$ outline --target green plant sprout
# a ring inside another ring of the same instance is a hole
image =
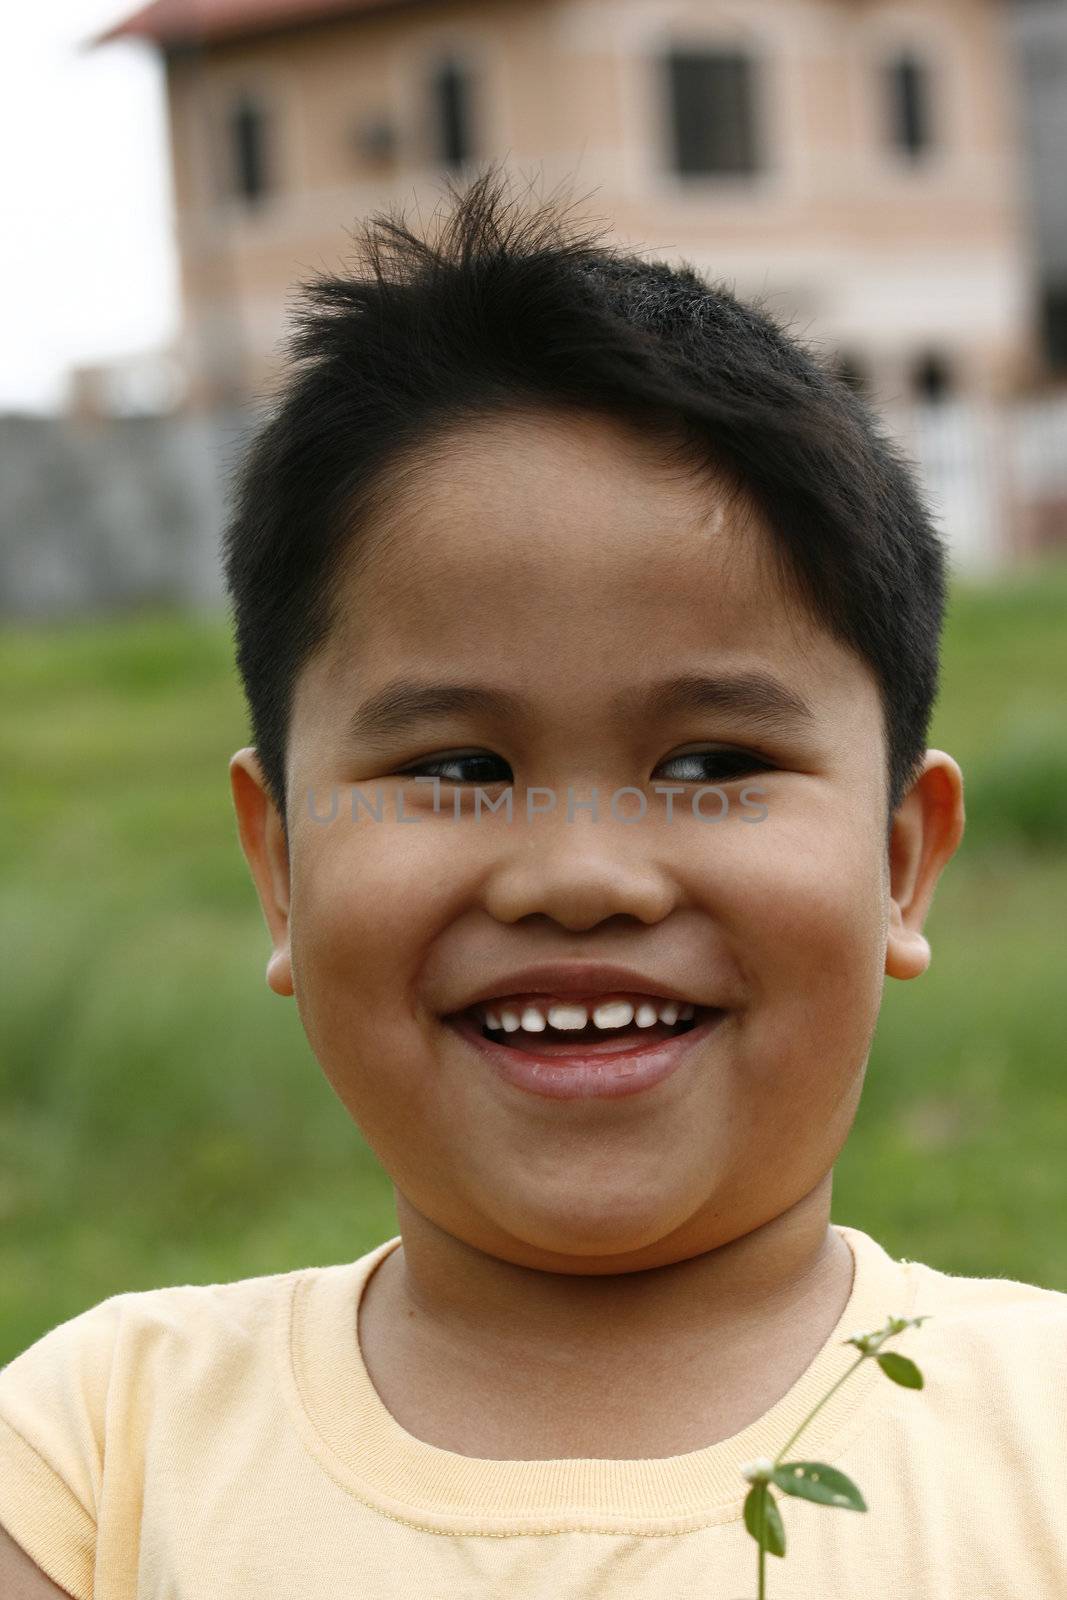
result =
[[[889,1317],[885,1327],[865,1334],[854,1334],[842,1343],[859,1348],[861,1356],[822,1397],[773,1460],[763,1457],[741,1468],[744,1477],[753,1485],[744,1503],[744,1524],[758,1544],[758,1600],[766,1600],[765,1558],[768,1553],[781,1557],[785,1555],[785,1534],[779,1510],[769,1488],[773,1484],[785,1493],[824,1505],[866,1512],[867,1507],[857,1486],[846,1475],[825,1463],[814,1461],[783,1461],[783,1457],[823,1405],[872,1354],[887,1377],[905,1388],[922,1389],[924,1381],[919,1368],[908,1358],[895,1352],[881,1353],[881,1345],[910,1326],[918,1327],[928,1316],[912,1318]]]

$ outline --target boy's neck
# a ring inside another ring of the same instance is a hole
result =
[[[472,1248],[436,1227],[397,1198],[403,1245],[384,1259],[365,1287],[358,1335],[367,1370],[384,1404],[405,1430],[440,1448],[496,1459],[537,1459],[572,1456],[630,1459],[686,1453],[729,1437],[764,1415],[806,1370],[840,1319],[852,1288],[852,1255],[846,1242],[829,1225],[831,1173],[821,1185],[790,1211],[725,1246],[664,1267],[607,1276],[574,1276],[519,1267]]]

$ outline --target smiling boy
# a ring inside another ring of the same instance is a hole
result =
[[[684,270],[646,265],[510,208],[491,174],[470,188],[434,246],[380,219],[367,234],[366,275],[321,283],[307,295],[290,386],[249,456],[227,542],[227,569],[255,740],[229,767],[239,831],[270,933],[269,987],[295,1000],[315,1057],[394,1184],[400,1234],[353,1263],[225,1284],[118,1295],[56,1329],[0,1373],[0,1521],[14,1594],[89,1599],[641,1597],[751,1596],[756,1549],[742,1522],[743,1464],[776,1451],[851,1363],[844,1338],[895,1315],[932,1317],[893,1346],[922,1360],[924,1394],[900,1392],[867,1363],[806,1430],[802,1455],[838,1464],[866,1493],[866,1517],[789,1504],[789,1557],[772,1575],[775,1596],[996,1600],[1067,1594],[1067,1554],[1055,1530],[1067,1477],[1067,1442],[1046,1395],[1062,1409],[1067,1295],[1006,1280],[963,1279],[890,1257],[865,1233],[830,1223],[832,1170],[856,1114],[886,977],[916,979],[931,961],[923,929],[938,878],[963,836],[962,774],[950,755],[926,748],[945,595],[944,555],[906,469],[859,402],[768,318]]]

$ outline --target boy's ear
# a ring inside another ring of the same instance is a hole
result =
[[[922,930],[940,874],[962,840],[965,821],[962,772],[952,757],[939,750],[927,750],[922,770],[894,816],[889,852],[889,923],[885,970],[888,976],[903,979],[919,976],[929,967],[931,951]]]
[[[290,996],[294,994],[289,937],[290,884],[288,851],[281,819],[272,799],[255,749],[248,746],[235,753],[229,763],[231,786],[242,849],[252,873],[273,945],[266,972],[268,986],[279,995]]]

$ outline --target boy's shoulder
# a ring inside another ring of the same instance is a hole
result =
[[[930,1318],[918,1328],[908,1330],[892,1344],[921,1364],[924,1351],[931,1359],[936,1352],[940,1371],[971,1381],[977,1371],[1012,1374],[1006,1381],[1026,1383],[1034,1371],[1058,1371],[1067,1379],[1067,1292],[1004,1275],[974,1276],[949,1271],[925,1262],[890,1255],[883,1245],[862,1230],[842,1228],[867,1274],[867,1283],[876,1282],[880,1292],[894,1293],[894,1280],[908,1311],[887,1303],[874,1320],[881,1326],[888,1314]]]
[[[310,1267],[219,1282],[180,1284],[115,1293],[54,1326],[0,1368],[0,1419],[8,1399],[39,1385],[47,1388],[76,1386],[88,1399],[95,1393],[103,1397],[118,1364],[127,1369],[134,1365],[143,1373],[154,1364],[160,1367],[189,1361],[201,1367],[211,1354],[267,1352],[299,1281],[357,1275],[367,1257],[346,1264]]]
[[[861,1272],[869,1279],[874,1275],[883,1286],[899,1271],[904,1274],[918,1298],[937,1303],[946,1314],[992,1316],[1039,1311],[1053,1317],[1067,1315],[1067,1292],[1003,1274],[982,1276],[959,1273],[902,1255],[894,1255],[886,1245],[873,1235],[853,1226],[834,1224],[835,1228],[849,1243]]]
[[[223,1395],[229,1407],[244,1412],[270,1413],[278,1390],[279,1360],[286,1350],[289,1313],[298,1283],[326,1280],[352,1283],[368,1258],[340,1266],[312,1267],[221,1282],[175,1285],[116,1293],[53,1327],[0,1368],[0,1481],[7,1471],[12,1483],[37,1480],[44,1469],[59,1498],[70,1492],[84,1505],[94,1504],[103,1473],[106,1434],[123,1418],[118,1430],[207,1426]],[[8,1505],[0,1482],[0,1513],[19,1514],[19,1507]]]
[[[912,1316],[929,1315],[907,1348],[922,1368],[921,1351],[927,1350],[944,1383],[954,1376],[972,1392],[976,1381],[1015,1391],[1038,1390],[1049,1383],[1061,1390],[1067,1379],[1067,1292],[1004,1276],[965,1276],[901,1258],[900,1263],[914,1287]]]
[[[1002,1275],[992,1276],[971,1276],[954,1273],[902,1257],[900,1262],[915,1283],[918,1296],[939,1303],[945,1315],[976,1321],[1022,1318],[1029,1321],[1048,1319],[1067,1319],[1067,1292]]]
[[[142,1479],[151,1453],[180,1466],[185,1449],[198,1464],[232,1440],[247,1447],[250,1429],[272,1440],[287,1416],[281,1396],[289,1310],[301,1280],[352,1282],[360,1262],[339,1267],[309,1268],[213,1283],[181,1284],[114,1294],[51,1328],[0,1368],[0,1524],[66,1592],[91,1593],[100,1507],[107,1494],[122,1496]]]
[[[50,1329],[7,1364],[0,1372],[44,1345],[56,1348],[75,1342],[88,1346],[106,1341],[120,1331],[137,1325],[179,1331],[184,1324],[206,1317],[245,1319],[284,1295],[302,1270],[318,1270],[313,1268],[234,1280],[196,1284],[188,1283],[117,1292],[68,1317]]]

